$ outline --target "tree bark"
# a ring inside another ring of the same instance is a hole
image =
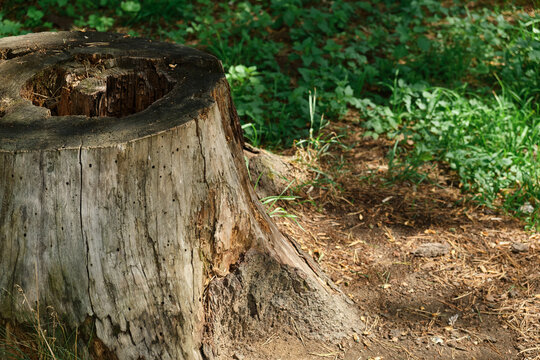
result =
[[[237,336],[261,335],[271,327],[294,325],[309,336],[335,339],[345,336],[360,325],[353,309],[344,297],[294,242],[280,234],[260,205],[250,185],[242,153],[243,137],[221,64],[215,57],[183,46],[102,33],[63,32],[33,34],[0,40],[0,251],[0,319],[13,327],[26,321],[28,308],[14,296],[19,285],[33,306],[52,306],[69,329],[79,329],[84,357],[95,359],[198,359],[225,356],[227,341]]]

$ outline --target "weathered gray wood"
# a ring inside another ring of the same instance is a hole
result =
[[[265,329],[269,322],[285,324],[292,318],[302,328],[333,338],[346,335],[358,323],[344,299],[311,261],[279,233],[264,212],[250,186],[244,166],[241,131],[221,65],[215,57],[181,46],[127,38],[121,35],[93,33],[41,33],[0,40],[0,106],[0,318],[14,324],[24,322],[26,308],[12,296],[19,284],[30,300],[55,309],[69,328],[79,328],[89,357],[96,359],[200,359],[203,341],[213,345],[217,354],[234,328]],[[35,82],[56,73],[64,78],[50,82],[55,86],[69,76],[76,77],[84,66],[90,67],[79,83],[67,81],[56,90],[65,92],[56,100],[54,94],[46,95],[53,105],[37,100],[33,93],[50,91]],[[140,85],[143,98],[154,97],[158,101],[141,105],[132,85]],[[72,96],[82,80],[97,88],[86,88]],[[246,281],[238,287],[230,286],[243,277]],[[271,277],[267,281],[263,270],[268,266]],[[114,76],[128,73],[128,79]],[[83,115],[69,115],[81,111]]]

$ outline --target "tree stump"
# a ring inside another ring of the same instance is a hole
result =
[[[263,210],[250,185],[242,153],[243,137],[221,63],[212,56],[187,47],[115,34],[70,32],[32,34],[0,40],[0,244],[0,317],[4,325],[17,326],[25,321],[28,308],[14,296],[19,285],[33,306],[53,306],[68,329],[78,329],[81,354],[90,359],[194,359],[223,357],[225,344],[235,336],[253,336],[294,322],[296,328],[312,338],[337,339],[347,335],[360,324],[352,306],[293,241],[281,235]]]

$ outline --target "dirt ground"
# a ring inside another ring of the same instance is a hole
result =
[[[286,217],[274,217],[282,232],[297,241],[322,267],[359,308],[362,314],[361,321],[367,325],[362,333],[352,335],[338,344],[325,344],[309,340],[292,329],[287,332],[273,334],[233,355],[237,359],[478,359],[540,359],[540,235],[526,232],[523,223],[497,211],[465,202],[453,175],[443,169],[431,169],[431,180],[418,185],[405,181],[389,185],[383,180],[389,168],[385,157],[390,145],[389,141],[363,138],[355,125],[339,124],[333,128],[345,127],[348,136],[342,140],[350,149],[340,150],[318,164],[333,177],[335,183],[323,189],[320,185],[305,189],[314,202],[279,203],[290,213],[297,215],[298,224]],[[340,166],[336,167],[340,156],[344,156]]]

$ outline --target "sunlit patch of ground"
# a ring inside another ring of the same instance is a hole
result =
[[[383,180],[388,170],[386,155],[390,142],[363,138],[355,126],[342,124],[349,135],[342,140],[352,148],[342,153],[346,164],[337,170],[326,165],[323,159],[318,165],[332,175],[335,184],[328,191],[315,188],[309,191],[314,203],[288,204],[287,211],[298,216],[299,225],[287,218],[274,218],[281,230],[300,244],[301,248],[312,256],[362,311],[362,321],[368,325],[363,334],[354,334],[338,346],[309,342],[293,331],[288,334],[276,334],[255,345],[254,352],[269,359],[453,359],[534,359],[540,356],[540,235],[525,232],[523,223],[494,210],[467,203],[453,179],[444,169],[432,169],[431,181],[416,185],[406,181],[389,185]],[[446,254],[434,257],[420,257],[413,254],[420,244],[439,243],[446,246]]]

